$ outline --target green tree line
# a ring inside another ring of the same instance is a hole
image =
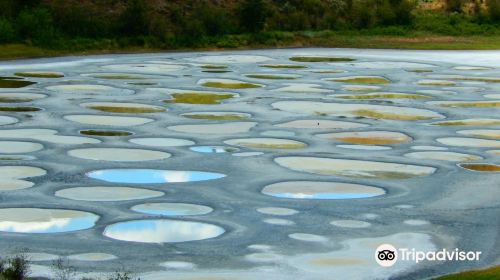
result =
[[[409,30],[415,30],[447,35],[477,35],[500,34],[500,0],[445,0],[443,9],[434,10],[422,9],[422,5],[429,4],[436,0],[242,0],[89,0],[0,0],[0,43],[23,43],[46,47],[61,48],[68,47],[68,42],[91,44],[95,41],[108,39],[126,45],[142,45],[180,47],[196,46],[208,38],[219,38],[229,34],[264,34],[275,31],[364,30],[384,30],[394,35],[403,34]]]

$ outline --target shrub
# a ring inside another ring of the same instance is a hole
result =
[[[268,9],[266,3],[262,0],[246,0],[238,6],[237,12],[239,20],[239,24],[241,29],[246,32],[250,32],[255,33],[262,30],[264,27],[266,19],[268,15]]]
[[[15,31],[10,21],[4,18],[0,18],[0,43],[9,43],[15,40]]]
[[[74,278],[76,274],[76,269],[72,266],[69,265],[69,262],[67,258],[57,258],[59,259],[53,261],[51,268],[52,272],[54,276],[54,280],[70,280]]]
[[[492,22],[500,23],[500,0],[487,0],[487,4],[488,14],[489,17]]]
[[[7,280],[23,280],[27,278],[31,272],[30,269],[30,264],[28,259],[24,254],[20,254],[7,260],[7,262],[0,261],[1,263],[1,278]]]

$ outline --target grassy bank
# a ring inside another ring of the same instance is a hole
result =
[[[0,45],[0,60],[8,60],[12,59],[78,55],[147,52],[174,51],[211,50],[244,49],[271,48],[310,47],[355,48],[413,49],[428,50],[487,50],[500,49],[500,35],[490,36],[448,36],[425,33],[410,33],[403,35],[393,35],[389,34],[371,35],[369,31],[361,32],[341,32],[320,31],[316,32],[264,32],[257,34],[227,35],[216,37],[205,37],[193,42],[186,43],[173,41],[157,42],[147,37],[138,38],[87,40],[89,39],[73,39],[59,42],[55,47],[46,48],[27,44],[6,44]]]

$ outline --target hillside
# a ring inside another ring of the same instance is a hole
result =
[[[94,50],[128,50],[136,48],[150,49],[209,48],[222,48],[276,46],[355,46],[351,39],[359,43],[355,36],[384,36],[422,38],[423,42],[439,42],[429,37],[453,37],[454,39],[443,39],[448,43],[457,40],[467,45],[463,37],[478,36],[491,38],[500,36],[500,0],[469,1],[461,0],[310,0],[186,0],[100,0],[30,0],[24,1],[0,0],[0,43],[12,46],[39,47],[47,54],[56,49],[58,53]],[[375,44],[362,41],[361,45],[368,46]]]

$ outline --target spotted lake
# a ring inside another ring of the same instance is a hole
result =
[[[406,51],[330,49],[291,49],[223,52],[138,54],[22,60],[0,63],[0,253],[4,258],[26,248],[33,265],[33,276],[51,276],[51,260],[66,256],[81,276],[96,277],[125,266],[143,279],[329,279],[334,274],[344,279],[422,278],[499,263],[500,253],[498,239],[500,224],[500,51]],[[383,243],[426,251],[444,248],[483,251],[479,262],[398,262],[391,268],[381,268],[374,260],[375,247]]]

